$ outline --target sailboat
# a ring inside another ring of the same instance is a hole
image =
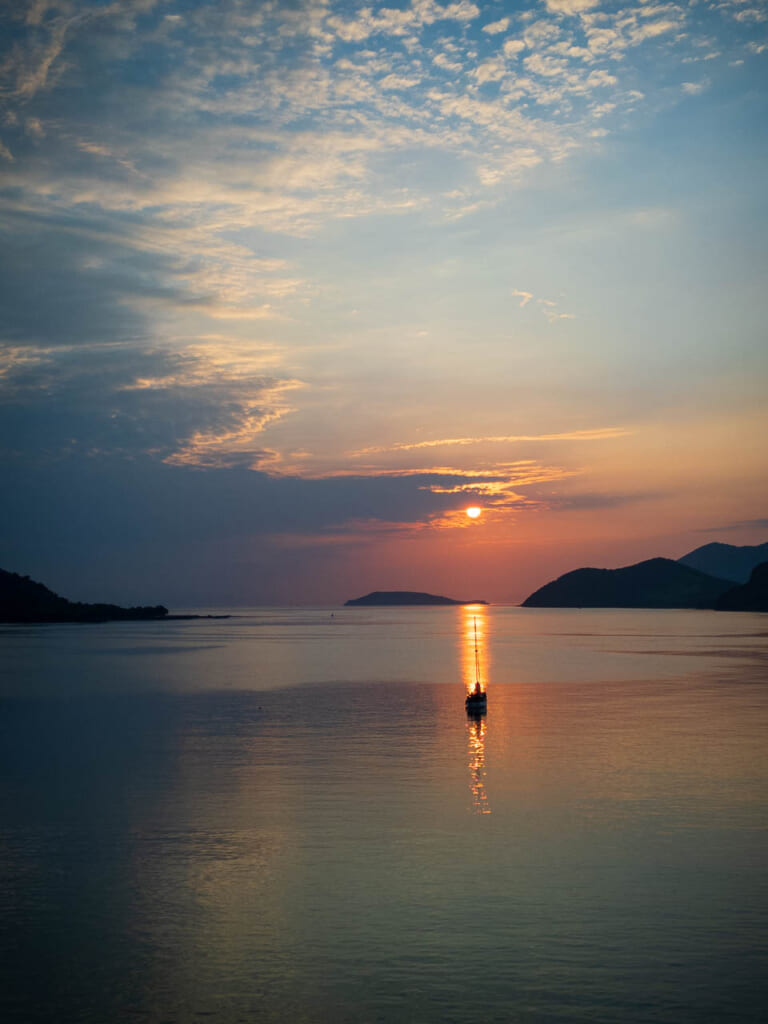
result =
[[[474,621],[474,643],[475,665],[475,684],[473,690],[468,693],[465,700],[465,706],[468,713],[476,714],[485,712],[487,709],[487,693],[482,688],[480,680],[479,659],[477,636],[477,620],[475,616]]]

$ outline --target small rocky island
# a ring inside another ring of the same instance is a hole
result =
[[[483,600],[458,600],[422,592],[400,591],[376,591],[356,599],[347,600],[344,606],[457,606],[475,604],[488,604]]]

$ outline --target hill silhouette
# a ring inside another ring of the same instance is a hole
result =
[[[731,580],[738,583],[746,583],[755,567],[768,560],[768,543],[739,546],[716,542],[699,547],[678,559],[680,563],[721,579]]]
[[[648,608],[711,608],[716,600],[731,587],[729,581],[718,579],[670,559],[655,558],[617,569],[581,568],[566,574],[538,589],[523,602],[523,607],[605,607]]]
[[[11,623],[80,622],[99,622],[121,620],[163,619],[168,615],[168,609],[161,605],[126,608],[111,604],[92,604],[72,602],[58,595],[42,584],[24,576],[0,569],[0,622]]]
[[[715,603],[715,608],[719,610],[742,611],[757,611],[764,612],[768,611],[768,561],[756,566],[752,572],[749,581],[745,584],[733,588],[724,593]]]
[[[444,606],[449,605],[486,604],[486,601],[462,601],[422,592],[400,591],[386,592],[376,591],[356,599],[347,600],[344,606],[388,606],[397,605],[401,606],[432,605]]]

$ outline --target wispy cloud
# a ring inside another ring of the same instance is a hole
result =
[[[222,468],[236,466],[255,468],[271,463],[277,456],[264,442],[264,429],[290,412],[288,395],[304,386],[301,381],[279,376],[272,351],[239,351],[231,339],[212,339],[206,344],[189,345],[182,350],[147,348],[138,351],[129,344],[40,347],[30,345],[0,348],[0,381],[5,401],[4,454],[15,452],[31,460],[98,453],[134,457],[147,454],[173,465]]]
[[[446,446],[463,446],[483,444],[504,444],[520,442],[581,441],[607,440],[625,436],[631,432],[621,427],[608,427],[594,429],[576,430],[556,433],[499,435],[478,437],[457,437],[399,443],[391,446],[375,446],[354,451],[348,454],[354,458],[370,454],[384,452],[407,451]]]
[[[768,530],[768,517],[728,523],[723,525],[711,526],[700,528],[695,532],[711,533],[714,532],[724,532],[757,529],[764,529]]]
[[[535,299],[535,305],[550,323],[560,320],[571,320],[576,318],[574,314],[557,310],[557,301],[547,298],[541,297]],[[535,297],[532,293],[515,288],[510,294],[521,299],[520,308],[527,306]]]
[[[263,447],[261,436],[267,426],[279,420],[291,411],[291,407],[285,400],[286,393],[302,386],[301,381],[282,381],[256,389],[256,394],[243,396],[231,414],[229,426],[221,425],[214,429],[196,431],[190,436],[173,452],[163,459],[167,464],[211,468],[229,468],[239,466],[250,469],[268,469],[270,463],[279,459],[277,453]],[[232,388],[230,383],[230,405],[239,390]]]

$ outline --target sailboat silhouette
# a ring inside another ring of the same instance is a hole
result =
[[[475,684],[473,690],[468,693],[465,700],[466,711],[474,714],[479,713],[484,713],[487,709],[487,693],[482,687],[480,679],[480,674],[479,657],[477,635],[477,620],[474,616],[474,643],[475,665]]]

